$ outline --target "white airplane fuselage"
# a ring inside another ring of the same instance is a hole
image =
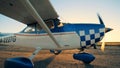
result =
[[[105,31],[104,25],[98,24],[67,24],[63,27],[57,28],[57,32],[56,29],[55,27],[55,29],[51,29],[52,33],[56,39],[57,41],[57,42],[62,46],[58,48],[56,45],[51,39],[48,34],[44,32],[38,33],[15,33],[10,35],[2,36],[0,38],[0,44],[7,45],[23,46],[30,47],[39,47],[43,49],[52,49],[59,50],[68,49],[72,49],[84,47],[91,46],[91,45],[96,43],[100,41],[103,38]]]
[[[80,46],[80,40],[78,35],[74,32],[70,32],[66,33],[57,33],[53,34],[54,36],[61,46],[61,48],[58,48],[56,45],[51,39],[48,35],[49,34],[15,34],[16,38],[16,42],[7,43],[5,44],[20,46],[35,47],[39,47],[43,49],[68,49],[79,48]]]

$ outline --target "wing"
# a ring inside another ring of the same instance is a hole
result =
[[[1,0],[0,3],[0,13],[4,13],[3,14],[13,18],[21,22],[24,22],[22,23],[29,25],[27,24],[32,24],[37,22],[48,34],[49,36],[53,41],[56,45],[58,47],[60,47],[60,45],[55,38],[52,33],[47,26],[44,21],[44,20],[53,19],[57,18],[58,16],[57,14],[50,3],[49,0]]]
[[[0,0],[0,13],[4,14],[5,15],[21,22],[25,24],[31,24],[36,23],[36,21],[33,17],[28,11],[25,7],[20,1],[21,0]],[[43,20],[54,19],[58,17],[57,13],[56,12],[50,3],[49,0],[30,0],[30,2],[31,2],[33,6],[36,10]]]

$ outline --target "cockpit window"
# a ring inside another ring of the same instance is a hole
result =
[[[37,23],[32,23],[34,24],[28,24],[26,28],[22,31],[20,32],[23,33],[33,33],[37,34],[42,33],[46,33],[44,29]],[[58,20],[60,19],[48,19],[50,20],[46,20],[44,21],[46,25],[47,25],[49,29],[55,29],[57,26],[58,28],[63,26],[63,24]]]
[[[28,27],[23,31],[27,33],[34,32],[35,32],[35,28],[31,27]]]
[[[61,23],[57,26],[59,27],[63,27],[64,24],[60,22]]]
[[[52,20],[49,20],[45,21],[45,22],[48,27],[48,28],[53,29],[54,27],[54,21]]]

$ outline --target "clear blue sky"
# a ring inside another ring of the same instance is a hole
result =
[[[104,41],[109,41],[120,42],[120,28],[119,30],[120,26],[120,7],[119,9],[120,4],[120,0],[50,0],[54,7],[60,17],[61,21],[65,22],[76,23],[90,23],[88,22],[93,23],[91,22],[95,23],[99,23],[96,13],[99,13],[101,16],[106,26],[106,27],[110,27],[114,29],[114,30],[106,34],[105,39],[104,37]],[[0,15],[0,32],[18,32],[24,28],[25,26],[25,25],[11,19],[9,19],[2,15]]]

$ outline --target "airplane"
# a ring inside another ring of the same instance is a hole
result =
[[[87,23],[89,24],[79,23],[61,23],[58,17],[59,17],[57,13],[54,9],[49,0],[1,0],[0,3],[0,13],[4,15],[14,19],[21,22],[22,23],[27,25],[28,26],[18,33],[0,33],[0,45],[6,45],[13,46],[11,45],[20,46],[31,47],[36,48],[36,49],[30,57],[26,58],[27,57],[22,57],[8,58],[4,63],[4,67],[7,68],[11,67],[12,68],[33,68],[34,66],[33,62],[32,61],[37,53],[41,50],[50,50],[50,52],[56,55],[59,55],[62,51],[63,50],[78,49],[82,51],[82,52],[77,53],[73,54],[73,57],[75,60],[82,61],[85,63],[91,63],[95,58],[95,56],[91,54],[87,53],[84,52],[84,49],[89,49],[87,48],[94,47],[96,50],[96,43],[100,41],[101,41],[105,34],[106,33],[112,30],[111,28],[106,28],[99,14],[98,13],[98,17],[100,24],[93,24]]]

